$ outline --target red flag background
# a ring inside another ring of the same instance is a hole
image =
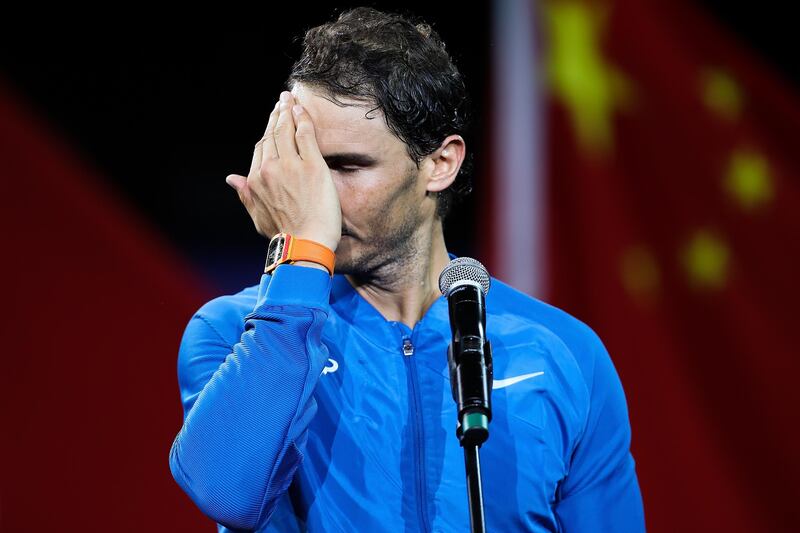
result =
[[[541,4],[537,14],[543,36],[541,81],[548,91],[545,115],[547,211],[548,215],[546,299],[591,324],[604,341],[619,371],[628,400],[633,431],[632,445],[644,498],[646,520],[651,531],[789,531],[800,523],[798,479],[798,353],[794,338],[800,324],[796,307],[800,294],[796,280],[800,265],[800,198],[797,179],[800,168],[796,139],[800,133],[800,100],[730,36],[685,1],[618,0],[611,2],[552,1]],[[502,256],[494,250],[495,266]]]
[[[0,166],[3,175],[4,195],[0,219],[3,230],[3,250],[8,251],[0,271],[5,286],[2,319],[4,344],[3,369],[0,373],[0,419],[3,425],[0,484],[0,532],[65,531],[209,531],[209,522],[177,487],[168,469],[168,452],[182,414],[175,382],[177,348],[188,316],[210,297],[211,290],[141,217],[108,187],[90,164],[79,157],[0,82]]]
[[[493,207],[492,217],[467,203],[447,229],[449,247],[466,256],[474,243],[501,243],[500,235],[534,238],[523,248],[517,240],[476,254],[492,272],[579,317],[601,334],[620,374],[630,409],[635,455],[649,531],[793,531],[800,522],[798,507],[798,351],[791,342],[798,327],[796,272],[800,269],[797,135],[800,131],[800,98],[733,37],[686,0],[608,0],[535,3],[536,34],[527,39],[542,57],[541,67],[521,53],[522,67],[538,70],[515,79],[516,93],[531,104],[504,108],[522,121],[509,137],[518,153],[526,150],[516,135],[531,135],[529,156],[545,165],[527,175],[516,165],[505,166],[518,178],[543,179],[533,185],[508,184],[499,195],[500,173],[488,167],[477,191],[507,202]],[[256,282],[264,246],[223,177],[231,171],[246,171],[254,144],[293,56],[282,48],[294,34],[331,16],[327,10],[292,17],[266,31],[228,33],[169,28],[168,36],[88,32],[88,46],[74,48],[74,27],[38,55],[29,34],[3,49],[21,58],[7,71],[48,106],[32,110],[13,89],[0,79],[0,168],[4,184],[2,277],[8,288],[1,321],[7,343],[0,377],[2,426],[1,531],[211,531],[214,527],[170,478],[168,447],[182,424],[175,366],[180,334],[193,309],[224,290],[198,273],[232,268],[227,293]],[[457,19],[450,4],[382,2],[387,10],[410,9],[432,19],[470,82],[479,113],[500,115],[481,100],[481,61],[475,51],[493,46],[480,32],[488,22],[489,7],[475,5],[470,20]],[[139,200],[163,217],[155,225],[114,188],[139,184]],[[524,213],[525,227],[505,232],[498,212]],[[51,130],[49,111],[65,109],[74,121]],[[471,213],[482,224],[488,217],[487,239],[473,240]],[[509,246],[531,254],[509,269]],[[105,173],[95,166],[101,151],[117,165]],[[190,265],[178,244],[207,259]],[[512,11],[534,1],[494,0]],[[516,279],[511,272],[534,273],[544,279]],[[479,169],[488,154],[475,142]],[[79,130],[87,153],[75,154]],[[279,20],[271,13],[253,20]]]

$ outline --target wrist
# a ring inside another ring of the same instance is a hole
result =
[[[301,261],[297,261],[290,263],[293,265],[308,267],[315,268],[323,271],[328,273],[328,269],[324,265],[317,263],[309,261],[299,260]]]
[[[291,233],[293,236],[297,238],[314,242],[321,244],[335,253],[341,238],[341,235],[331,236],[326,237],[314,232],[305,232]]]

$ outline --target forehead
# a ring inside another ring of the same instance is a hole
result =
[[[296,101],[304,106],[313,121],[318,145],[323,156],[334,153],[349,152],[394,155],[406,153],[404,143],[394,136],[387,127],[383,113],[378,110],[370,111],[376,106],[353,100],[337,98],[347,105],[343,106],[338,105],[303,83],[296,83],[291,91]]]

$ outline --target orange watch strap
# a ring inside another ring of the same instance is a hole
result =
[[[335,263],[335,253],[327,247],[314,241],[304,239],[294,238],[291,241],[288,257],[288,262],[304,261],[308,261],[320,264],[326,267],[331,275],[333,275]]]

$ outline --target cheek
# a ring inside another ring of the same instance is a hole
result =
[[[357,182],[353,179],[343,178],[335,181],[340,203],[341,209],[345,222],[357,227],[367,226],[364,221],[369,221],[380,200],[376,192],[373,187],[366,187],[363,182]]]
[[[334,172],[333,176],[339,197],[342,211],[345,221],[364,231],[372,232],[376,229],[384,228],[392,225],[392,221],[400,217],[405,217],[409,210],[409,203],[416,203],[414,187],[403,186],[399,174],[392,175],[390,170],[382,169],[378,171],[365,171],[350,175]]]

